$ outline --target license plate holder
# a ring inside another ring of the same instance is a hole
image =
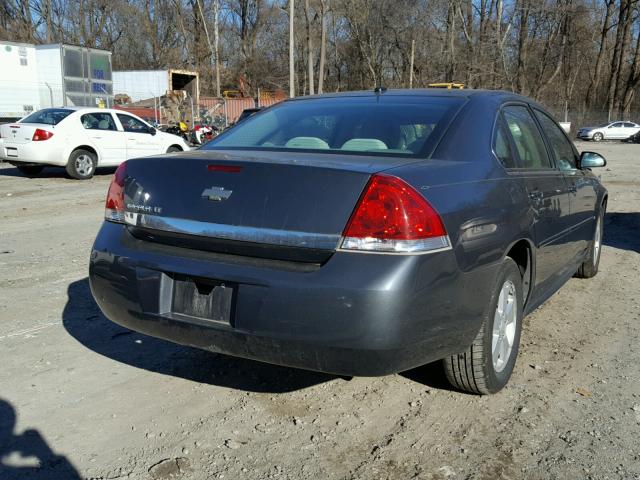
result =
[[[174,278],[173,285],[171,312],[178,315],[231,325],[232,312],[235,295],[236,286],[227,282],[205,279],[195,279],[194,278]]]
[[[9,157],[13,157],[17,158],[18,156],[18,149],[13,147],[6,147],[6,156]]]

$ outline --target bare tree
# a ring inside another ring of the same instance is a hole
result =
[[[601,121],[611,117],[640,115],[640,97],[636,94],[640,86],[640,0],[307,0],[298,2],[290,17],[286,13],[293,2],[285,0],[0,0],[0,40],[35,43],[62,42],[112,50],[115,69],[191,68],[200,71],[202,93],[219,95],[224,90],[237,90],[241,83],[247,95],[255,96],[258,90],[296,90],[304,92],[372,88],[380,84],[388,87],[423,86],[433,82],[450,81],[464,82],[468,87],[506,89],[536,97],[558,115],[568,111],[580,121]],[[289,20],[302,27],[294,30],[294,78],[289,78]],[[218,25],[217,34],[216,47],[211,46],[211,27]]]

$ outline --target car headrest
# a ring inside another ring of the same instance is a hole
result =
[[[301,136],[292,138],[286,142],[285,147],[290,148],[313,149],[330,149],[328,143],[321,139],[316,137],[303,137]]]
[[[342,145],[341,149],[344,150],[360,151],[379,150],[384,150],[388,149],[387,145],[382,141],[378,139],[368,138],[354,138],[347,141]]]

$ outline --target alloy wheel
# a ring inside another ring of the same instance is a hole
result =
[[[89,155],[83,154],[76,157],[75,164],[76,170],[80,175],[85,176],[89,176],[93,171],[94,167],[92,158]]]
[[[597,220],[594,238],[593,249],[593,266],[597,266],[601,250],[602,236],[603,231],[602,226],[602,220],[600,215],[598,215]]]
[[[494,369],[498,373],[502,371],[509,361],[514,344],[517,322],[517,302],[515,286],[511,280],[507,280],[502,286],[494,315],[491,352]]]

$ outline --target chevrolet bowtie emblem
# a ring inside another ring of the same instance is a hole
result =
[[[225,190],[224,187],[217,187],[215,186],[204,190],[201,195],[202,197],[212,201],[219,201],[226,200],[232,195],[232,190]]]

